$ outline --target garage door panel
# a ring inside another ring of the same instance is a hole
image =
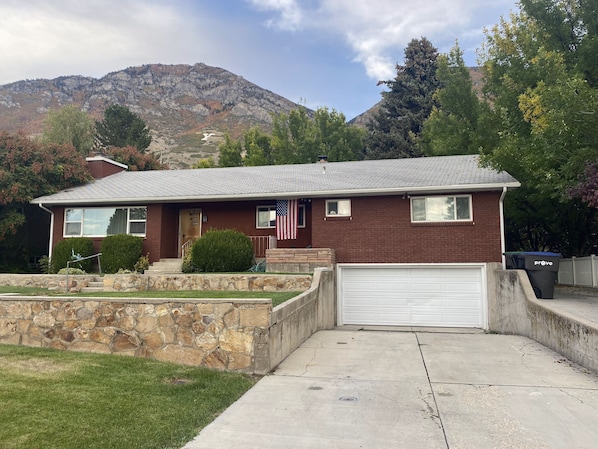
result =
[[[483,327],[483,307],[484,295],[482,266],[459,267],[431,266],[403,267],[394,265],[386,267],[339,267],[340,280],[341,320],[342,324],[440,326],[447,327]]]

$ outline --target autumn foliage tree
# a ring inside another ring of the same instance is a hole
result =
[[[580,199],[589,206],[593,208],[598,208],[598,161],[587,165],[582,176],[580,175],[578,184],[573,187],[569,190],[569,195],[573,198],[578,198]]]
[[[85,182],[89,176],[83,156],[71,145],[43,144],[33,141],[23,134],[10,135],[6,133],[0,133],[0,240],[4,239],[9,235],[15,233],[25,220],[21,206],[36,197],[53,193],[65,188]]]
[[[167,165],[161,163],[152,153],[143,153],[133,146],[128,146],[124,147],[110,147],[104,150],[107,156],[116,161],[128,166],[128,170],[133,171],[140,171],[153,170],[168,169]]]

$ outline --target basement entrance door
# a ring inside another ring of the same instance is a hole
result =
[[[183,248],[189,246],[201,236],[201,228],[202,218],[201,209],[182,209],[180,213],[179,221],[180,225],[179,234],[179,256],[183,257],[185,251]]]

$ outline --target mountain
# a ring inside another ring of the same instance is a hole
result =
[[[95,119],[102,119],[105,108],[115,103],[127,106],[130,110],[143,118],[152,131],[153,142],[148,150],[160,157],[173,168],[185,168],[201,158],[216,154],[225,132],[238,139],[250,126],[258,126],[267,131],[271,128],[271,113],[288,112],[300,106],[283,97],[260,87],[226,70],[199,63],[194,65],[167,65],[155,64],[132,67],[109,74],[99,79],[80,76],[67,76],[49,80],[26,80],[0,86],[0,130],[10,132],[23,131],[31,136],[41,133],[45,116],[49,110],[72,104],[76,105],[86,111]]]

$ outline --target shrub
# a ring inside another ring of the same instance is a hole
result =
[[[92,239],[85,237],[78,237],[76,238],[70,238],[59,241],[54,247],[51,259],[51,272],[56,273],[61,269],[67,267],[67,261],[73,261],[73,254],[83,257],[91,256],[95,253]],[[70,267],[82,269],[87,272],[91,272],[94,261],[94,259],[88,259],[86,260],[69,264]]]
[[[139,272],[137,273],[142,273],[149,268],[149,254],[145,255],[144,257],[144,255],[140,256],[140,257],[134,265],[134,271]]]
[[[133,271],[136,263],[142,255],[143,247],[143,241],[142,237],[123,234],[107,236],[102,242],[101,247],[102,256],[101,257],[102,270],[107,273],[116,273],[121,269]]]
[[[185,255],[185,257],[182,262],[182,272],[185,273],[193,273],[198,271],[196,267],[194,265],[192,261],[192,250]]]
[[[193,244],[192,251],[192,263],[199,271],[208,272],[226,272],[245,271],[252,265],[253,257],[253,249],[251,241],[247,236],[240,232],[229,229],[223,230],[210,230]]]
[[[69,267],[68,270],[65,268],[60,269],[57,274],[62,275],[67,275],[65,274],[74,275],[82,275],[87,273],[85,271],[78,268],[73,268]]]

